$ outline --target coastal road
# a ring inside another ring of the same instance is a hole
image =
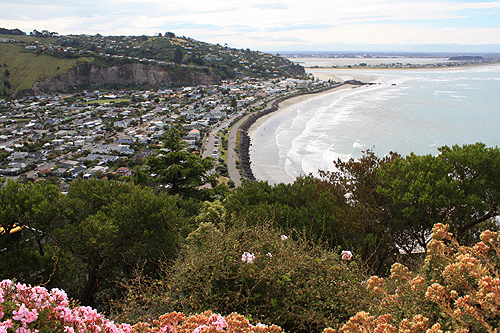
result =
[[[234,182],[236,187],[240,187],[242,183],[241,176],[238,169],[236,167],[237,156],[235,151],[236,147],[237,134],[239,130],[239,128],[248,118],[255,113],[250,113],[245,115],[239,120],[229,129],[228,140],[228,151],[227,162],[228,172],[230,179]]]

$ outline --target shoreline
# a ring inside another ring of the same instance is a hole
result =
[[[303,92],[296,95],[278,98],[270,103],[270,106],[264,110],[250,117],[240,128],[241,136],[238,148],[240,167],[246,180],[257,181],[253,172],[252,162],[250,158],[250,152],[251,142],[250,133],[254,132],[256,128],[268,119],[273,116],[276,111],[303,101],[306,100],[312,96],[316,96],[321,94],[348,87],[354,88],[360,86],[374,84],[355,80],[348,80],[334,85],[318,91],[307,92]]]
[[[355,78],[359,80],[381,84],[380,95],[378,87],[333,92],[323,98],[304,95],[286,100],[279,105],[279,113],[268,114],[255,121],[248,132],[253,143],[250,147],[251,166],[254,177],[271,184],[292,183],[297,175],[314,173],[318,170],[325,170],[330,166],[330,162],[338,158],[349,158],[353,153],[356,157],[362,149],[379,149],[381,155],[391,151],[396,151],[402,154],[434,154],[438,146],[484,142],[489,145],[498,144],[491,129],[485,133],[469,130],[472,126],[495,123],[489,118],[493,113],[492,102],[498,99],[489,97],[500,83],[497,73],[500,69],[500,64],[487,64],[459,68],[406,70],[399,76],[400,70],[377,71],[337,71],[317,69],[306,71],[321,80],[343,81]],[[407,94],[413,99],[400,108],[393,108],[389,101],[394,97],[399,104]],[[465,107],[489,111],[483,116],[481,112],[471,118]],[[322,110],[333,110],[326,104],[322,104],[322,100],[331,101],[340,114]],[[352,115],[360,117],[345,118],[357,105],[361,106],[360,112]],[[329,123],[343,123],[330,135]],[[376,110],[379,100],[386,101],[384,112]],[[473,91],[485,92],[479,95]],[[372,93],[364,94],[365,89]],[[290,135],[289,128],[295,131]]]

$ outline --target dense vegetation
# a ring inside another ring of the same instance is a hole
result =
[[[488,331],[484,322],[493,327],[498,324],[498,290],[485,298],[486,288],[498,288],[498,240],[495,233],[481,233],[497,229],[494,219],[499,213],[500,149],[478,144],[441,148],[438,156],[401,156],[394,154],[380,159],[369,151],[360,160],[336,161],[337,172],[324,172],[317,178],[310,176],[298,178],[294,183],[272,186],[265,182],[248,182],[233,191],[223,188],[197,195],[193,186],[157,186],[162,181],[172,184],[176,168],[169,171],[169,157],[151,163],[164,163],[164,174],[154,183],[135,178],[136,184],[112,181],[76,180],[66,194],[60,194],[56,187],[46,182],[27,183],[5,182],[0,192],[0,225],[8,232],[0,235],[0,277],[61,288],[83,305],[91,305],[121,321],[131,323],[158,317],[167,312],[199,313],[209,310],[226,315],[237,311],[255,323],[277,324],[287,331],[321,331],[327,327],[340,328],[346,321],[351,327],[404,326],[411,322],[427,328],[439,323],[444,331],[465,327],[474,332]],[[14,239],[19,233],[7,234],[17,226],[24,226],[22,241]],[[379,278],[367,279],[372,274],[388,277],[384,282]],[[454,310],[461,303],[463,316]],[[346,328],[345,332],[365,332]],[[422,251],[428,249],[425,261]]]

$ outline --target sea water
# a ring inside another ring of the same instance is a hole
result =
[[[360,75],[372,77],[375,84],[352,89],[343,89],[311,97],[279,111],[252,133],[252,147],[250,154],[256,178],[274,183],[287,179],[291,181],[300,175],[317,174],[319,170],[334,170],[334,160],[341,159],[358,158],[367,150],[371,150],[381,157],[392,151],[402,155],[415,154],[438,154],[438,148],[445,145],[461,145],[482,142],[489,146],[500,146],[500,64],[449,69],[387,70],[368,70],[352,72],[334,72],[344,80]],[[269,166],[276,169],[274,173],[255,165],[256,161],[264,161]],[[285,177],[274,177],[279,170]]]

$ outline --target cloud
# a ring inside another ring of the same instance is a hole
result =
[[[281,10],[288,9],[288,8],[287,4],[275,2],[277,3],[264,3],[253,5],[253,7],[266,10],[271,9],[277,9]]]
[[[230,1],[214,0],[142,0],[92,0],[86,1],[64,0],[0,0],[0,27],[21,29],[25,31],[45,29],[62,33],[82,33],[110,35],[140,35],[169,31],[213,43],[227,43],[234,47],[273,48],[288,44],[314,45],[338,43],[361,43],[380,44],[417,43],[500,44],[499,1],[449,0],[425,1],[409,0],[312,0],[307,1],[291,0],[266,1],[262,0],[234,0]]]

